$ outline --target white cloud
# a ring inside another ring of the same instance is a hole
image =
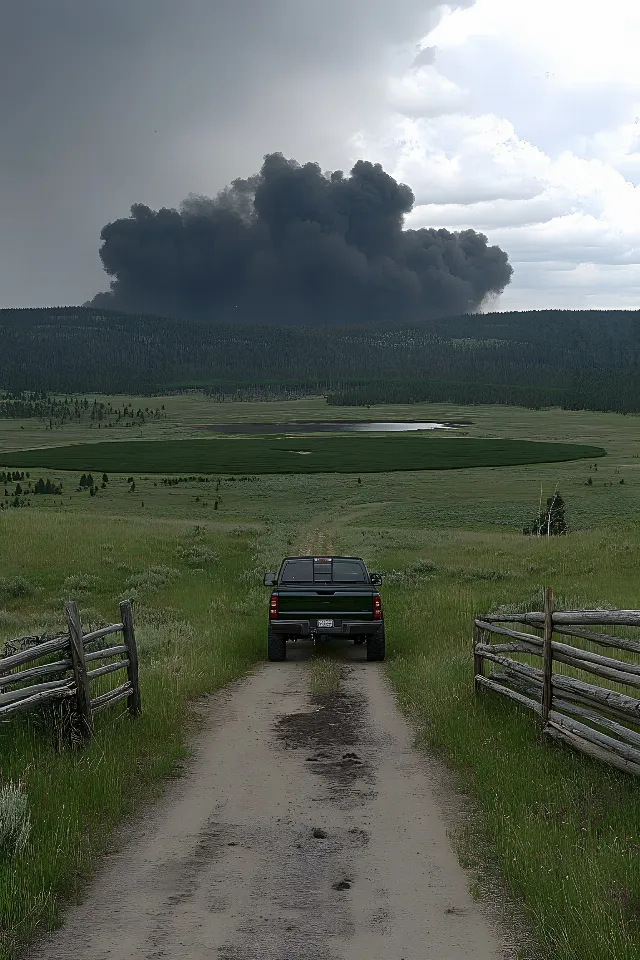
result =
[[[510,0],[477,0],[473,6],[449,12],[421,43],[422,53],[408,50],[403,70],[389,81],[389,102],[394,114],[379,130],[360,132],[353,140],[354,154],[380,161],[399,180],[412,186],[417,203],[406,225],[479,229],[508,252],[515,271],[512,283],[501,299],[499,309],[551,306],[585,307],[640,306],[640,56],[640,7],[635,0],[612,0],[596,15],[580,0],[538,0],[535,7]]]
[[[532,144],[518,140],[511,122],[489,114],[481,117],[467,117],[461,113],[428,119],[412,119],[397,117],[382,137],[371,137],[360,133],[354,140],[354,146],[370,155],[382,156],[396,178],[411,185],[418,203],[471,203],[489,200],[532,198],[542,191],[540,178],[551,161]]]
[[[398,78],[392,78],[389,83],[389,101],[395,110],[407,117],[435,117],[450,113],[459,112],[468,102],[468,92],[443,75],[433,65],[424,65],[413,69]]]

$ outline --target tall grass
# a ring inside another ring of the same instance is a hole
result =
[[[342,671],[340,661],[331,656],[330,648],[325,652],[321,647],[313,651],[314,655],[311,662],[311,680],[310,684],[312,694],[322,694],[337,693],[340,687]]]
[[[0,787],[0,858],[10,860],[22,854],[27,844],[31,830],[31,820],[27,797],[21,785],[9,782]]]

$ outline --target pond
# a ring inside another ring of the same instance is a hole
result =
[[[252,423],[240,422],[208,425],[205,429],[221,434],[272,434],[276,435],[287,434],[333,432],[331,433],[349,432],[378,433],[411,432],[441,429],[452,430],[471,425],[471,421],[444,421],[440,422],[426,421],[336,421],[294,421],[282,423]]]

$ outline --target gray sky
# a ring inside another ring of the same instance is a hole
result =
[[[480,229],[508,252],[516,274],[497,308],[640,306],[640,10],[636,0],[609,0],[605,16],[583,17],[584,0],[467,0],[451,10],[427,0],[0,0],[0,307],[80,303],[109,285],[98,258],[100,229],[106,222],[127,215],[132,202],[174,206],[190,192],[212,195],[233,178],[257,172],[265,153],[276,151],[329,168],[348,168],[359,156],[379,163],[414,190],[418,204],[407,225]],[[430,49],[416,59],[417,46]]]
[[[127,214],[132,202],[174,206],[191,191],[212,195],[233,178],[257,172],[265,153],[279,150],[302,161],[316,160],[328,168],[350,163],[348,139],[359,126],[377,122],[384,101],[386,76],[394,67],[397,48],[416,43],[436,21],[431,0],[204,0],[0,0],[0,305],[7,306],[78,303],[108,285],[98,258],[100,229],[108,221]]]

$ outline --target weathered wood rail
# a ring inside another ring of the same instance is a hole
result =
[[[552,589],[546,588],[544,611],[482,616],[475,619],[473,638],[475,691],[488,689],[505,696],[540,715],[543,734],[567,744],[577,750],[635,775],[640,775],[640,697],[631,695],[640,685],[640,640],[596,631],[592,627],[640,627],[640,610],[594,610],[554,611]],[[574,638],[599,647],[621,651],[624,660],[555,640],[554,634]],[[573,676],[562,667],[603,678],[608,685],[598,685]],[[541,668],[513,658],[509,653],[541,658]],[[541,631],[537,634],[513,628],[514,623]],[[485,663],[492,672],[485,676]],[[554,673],[556,664],[563,666]]]
[[[127,698],[129,714],[136,717],[141,711],[137,650],[131,603],[123,600],[120,604],[121,622],[84,634],[78,607],[73,601],[66,604],[68,632],[33,645],[0,659],[0,719],[33,710],[53,701],[70,701],[76,721],[74,728],[82,743],[92,738],[94,714]],[[91,697],[91,683],[101,677],[119,671],[126,671],[126,681],[104,693]],[[105,646],[105,638],[121,634],[123,642]]]

